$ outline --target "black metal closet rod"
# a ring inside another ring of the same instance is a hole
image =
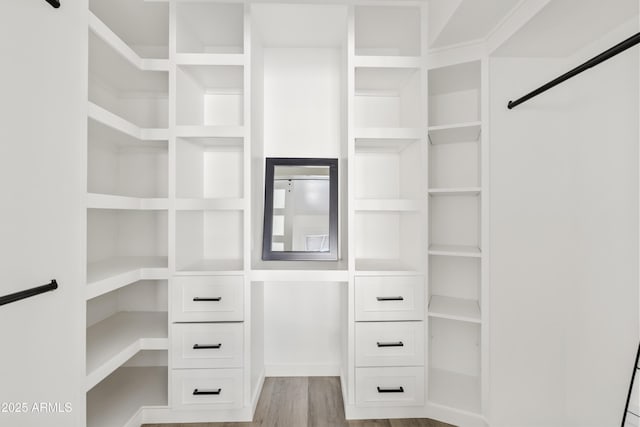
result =
[[[569,79],[589,69],[634,46],[640,42],[640,33],[636,33],[636,34],[596,56],[575,68],[516,100],[508,102],[507,109],[512,109],[518,105],[544,92]]]
[[[58,0],[46,0],[51,6],[55,8],[59,8],[60,6],[60,1]]]
[[[0,297],[0,306],[38,295],[47,292],[52,291],[58,288],[58,282],[54,279],[48,284],[36,287],[26,290],[7,295]]]

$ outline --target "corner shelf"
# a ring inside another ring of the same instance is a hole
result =
[[[87,393],[87,427],[116,427],[132,425],[134,420],[140,412],[141,408],[148,407],[168,407],[168,372],[167,367],[121,367]]]
[[[90,390],[129,359],[142,350],[168,350],[168,316],[166,312],[121,312],[101,321],[87,329],[87,341],[86,364],[87,375],[86,382],[86,391]]]
[[[176,126],[176,136],[180,138],[244,138],[245,134],[245,130],[244,126],[197,126]]]
[[[428,255],[456,256],[461,257],[468,257],[481,258],[481,253],[480,248],[474,246],[454,245],[429,245]]]
[[[479,377],[475,376],[461,374],[455,372],[431,368],[428,375],[429,381],[429,401],[438,405],[476,415],[481,413],[480,396],[480,382]]]
[[[88,101],[88,116],[89,118],[105,125],[122,133],[130,136],[138,140],[145,141],[167,141],[169,134],[168,129],[154,128],[141,128],[98,105]]]
[[[481,192],[481,187],[459,187],[457,188],[433,188],[428,190],[428,193],[433,196],[456,196],[454,195],[462,196],[466,195],[471,196],[478,196]]]
[[[429,301],[428,308],[429,317],[437,317],[447,319],[477,323],[481,323],[481,317],[480,308],[477,300],[466,299],[435,295],[432,295]]]
[[[144,198],[130,197],[106,194],[88,193],[87,196],[87,208],[92,209],[104,209],[127,210],[168,210],[168,199],[164,198]]]
[[[86,299],[88,300],[118,289],[140,280],[155,280],[168,279],[169,275],[168,268],[168,261],[167,257],[117,257],[93,263],[89,263],[87,269],[87,278]]]
[[[429,139],[432,144],[443,144],[465,142],[474,142],[479,140],[481,132],[482,123],[478,120],[473,122],[469,122],[438,126],[430,126],[428,129]]]

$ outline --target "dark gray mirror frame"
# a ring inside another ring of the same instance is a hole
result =
[[[266,158],[264,216],[262,260],[278,260],[307,261],[311,260],[338,261],[338,160],[325,158]],[[328,166],[330,178],[329,213],[329,252],[280,251],[271,251],[273,223],[274,170],[276,166]]]

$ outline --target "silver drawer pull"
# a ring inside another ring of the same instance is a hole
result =
[[[208,344],[202,345],[198,344],[194,344],[193,347],[194,350],[205,349],[219,349],[222,347],[222,343],[217,343],[219,344]]]
[[[216,390],[204,390],[194,389],[193,394],[194,395],[219,395],[223,389],[219,388]]]
[[[379,387],[378,385],[377,389],[378,393],[404,393],[404,389],[401,385],[401,387],[393,388],[389,388]]]
[[[405,299],[401,296],[388,296],[390,297],[378,296],[380,297],[376,297],[377,301],[402,301]]]
[[[222,297],[203,298],[199,297],[194,297],[193,300],[195,302],[220,302],[222,299]]]
[[[397,342],[377,342],[377,347],[381,347],[379,348],[386,347],[403,347],[404,345],[405,344],[401,341]]]

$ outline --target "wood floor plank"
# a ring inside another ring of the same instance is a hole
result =
[[[390,420],[391,427],[456,427],[449,424],[444,423],[429,419],[417,419],[394,419]]]
[[[390,421],[385,419],[381,419],[379,420],[348,420],[348,427],[390,427]]]
[[[310,377],[309,382],[308,405],[309,409],[308,418],[308,427],[348,427],[345,417],[342,394],[339,377]]]
[[[293,377],[291,378],[269,378],[264,382],[271,381],[274,383],[272,389],[268,389],[265,397],[268,403],[264,416],[260,420],[254,419],[254,422],[259,422],[260,427],[283,427],[288,426],[303,427],[307,427],[308,409],[308,377]]]

